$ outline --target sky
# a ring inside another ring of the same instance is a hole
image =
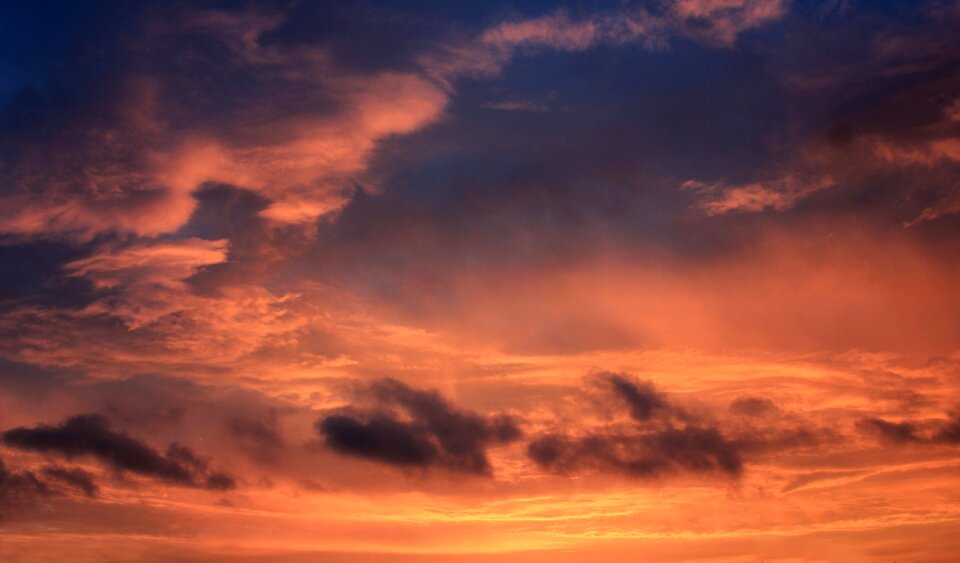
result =
[[[960,86],[960,3],[950,0],[653,0],[637,2],[233,1],[37,2],[3,2],[0,18],[0,560],[49,561],[517,561],[955,561],[960,549]]]

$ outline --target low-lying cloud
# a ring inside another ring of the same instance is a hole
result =
[[[227,490],[235,488],[236,484],[233,478],[226,473],[208,470],[206,461],[186,446],[174,443],[163,453],[142,441],[112,428],[109,419],[100,414],[82,414],[71,417],[56,425],[39,425],[32,428],[18,427],[2,432],[2,442],[8,447],[21,450],[62,456],[68,460],[84,456],[92,457],[114,469],[157,479],[161,481],[182,486],[201,487],[216,490]]]
[[[369,386],[366,391],[375,404],[372,409],[350,414],[332,414],[316,422],[316,429],[323,436],[328,447],[337,452],[397,466],[418,467],[440,467],[454,471],[488,476],[493,472],[486,453],[489,447],[514,441],[520,438],[521,432],[515,421],[507,415],[487,416],[456,408],[437,392],[419,390],[393,379],[383,379]]]

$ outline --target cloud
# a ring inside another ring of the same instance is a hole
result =
[[[54,465],[43,466],[42,472],[44,476],[61,482],[71,487],[79,489],[88,497],[96,497],[99,491],[99,488],[95,481],[94,476],[89,472],[79,468],[73,467],[66,467]]]
[[[780,412],[779,407],[770,399],[763,397],[744,396],[736,398],[730,405],[729,409],[732,413],[740,416],[755,417],[761,417]]]
[[[767,210],[784,211],[790,209],[799,201],[817,192],[835,186],[833,180],[827,176],[810,181],[805,181],[788,175],[771,181],[730,186],[721,183],[709,184],[693,180],[689,180],[683,183],[681,188],[698,194],[699,200],[696,205],[708,215],[713,216],[736,212],[755,213]]]
[[[229,183],[256,191],[272,201],[262,215],[280,224],[303,224],[340,208],[349,198],[353,177],[363,172],[374,148],[384,138],[417,130],[439,117],[448,97],[436,84],[414,73],[385,70],[368,74],[339,67],[323,48],[266,46],[258,39],[283,21],[278,14],[235,14],[177,6],[152,13],[154,20],[135,18],[136,34],[104,29],[112,48],[99,50],[95,59],[110,72],[94,78],[83,65],[69,66],[50,79],[49,89],[67,88],[56,81],[69,77],[83,94],[71,108],[60,108],[39,96],[16,101],[11,113],[33,116],[33,127],[13,127],[0,141],[15,148],[15,157],[4,157],[0,175],[4,188],[0,201],[2,232],[26,236],[60,235],[82,239],[113,232],[152,236],[171,233],[184,225],[197,205],[192,193],[207,182]],[[144,68],[129,57],[133,52],[158,63]],[[46,158],[54,150],[57,160]]]
[[[91,256],[65,264],[64,269],[69,276],[86,278],[97,288],[112,291],[110,298],[98,301],[84,309],[87,314],[107,314],[122,320],[129,329],[136,329],[151,323],[164,316],[182,310],[181,298],[189,291],[183,281],[202,267],[222,262],[226,259],[226,240],[209,241],[190,238],[167,242],[148,242],[115,248],[107,247],[99,248]]]
[[[575,472],[584,470],[613,471],[636,477],[647,477],[684,471],[696,473],[718,473],[735,477],[740,475],[743,464],[740,453],[736,445],[726,440],[717,429],[687,426],[681,429],[674,428],[621,435],[613,434],[595,434],[574,438],[567,436],[549,434],[538,438],[527,445],[527,453],[534,462],[548,470],[562,472]]]
[[[857,423],[857,428],[863,432],[877,436],[883,442],[895,445],[915,444],[932,445],[952,445],[960,443],[960,414],[952,413],[949,418],[920,421],[907,420],[899,422],[892,422],[881,418],[873,417],[864,418]]]
[[[482,43],[503,48],[520,48],[543,47],[565,51],[581,51],[601,43],[614,44],[642,41],[649,47],[664,47],[669,32],[685,35],[711,43],[726,46],[732,45],[740,33],[781,18],[785,11],[785,3],[778,0],[681,0],[666,3],[661,13],[654,13],[644,9],[623,9],[616,12],[596,15],[574,20],[564,10],[536,18],[504,22],[485,31],[481,37]]]
[[[566,51],[581,51],[601,43],[623,43],[633,41],[651,35],[662,27],[662,21],[641,10],[632,13],[626,11],[606,16],[592,17],[579,20],[572,20],[567,13],[562,11],[532,19],[504,22],[485,31],[479,40],[483,44],[498,47],[502,49],[533,48],[538,47]],[[648,39],[652,44],[658,41]]]
[[[717,45],[728,46],[732,45],[740,33],[776,21],[785,15],[789,3],[783,0],[678,0],[671,4],[669,10],[674,20],[678,21],[678,25],[685,34]]]
[[[682,0],[666,3],[659,9],[629,8],[592,14],[574,19],[564,8],[539,17],[510,19],[485,29],[476,39],[443,45],[435,51],[422,55],[418,60],[428,75],[450,88],[453,81],[462,76],[487,76],[499,73],[507,62],[518,54],[546,51],[579,52],[602,45],[620,45],[639,42],[649,49],[666,49],[672,36],[678,35],[719,47],[731,47],[741,33],[778,20],[786,13],[786,3],[781,0]]]
[[[8,447],[21,450],[60,455],[68,459],[90,455],[114,469],[156,478],[162,481],[183,486],[205,486],[216,489],[233,488],[232,478],[223,473],[206,473],[206,464],[190,449],[177,444],[172,444],[165,455],[147,444],[122,432],[114,431],[107,417],[96,414],[83,414],[68,418],[56,426],[40,425],[32,428],[20,427],[7,430],[1,434],[3,442]]]
[[[872,149],[878,158],[887,163],[901,165],[918,165],[930,167],[943,161],[954,162],[960,162],[960,139],[949,137],[937,139],[925,140],[915,147],[899,145],[890,140],[879,138],[872,139]]]
[[[268,341],[287,337],[305,325],[307,319],[289,307],[290,302],[296,300],[296,294],[276,295],[256,283],[224,283],[203,294],[190,283],[190,278],[211,266],[222,264],[227,257],[227,241],[184,238],[161,241],[142,240],[128,244],[112,243],[95,247],[88,256],[67,263],[62,267],[68,277],[82,279],[93,285],[96,294],[80,307],[62,308],[39,305],[24,305],[7,312],[0,321],[20,339],[20,345],[10,348],[10,355],[34,362],[75,365],[79,362],[96,363],[124,358],[135,369],[141,369],[144,362],[193,362],[204,364],[227,361],[254,351]]]
[[[879,437],[883,441],[895,444],[917,443],[921,441],[920,437],[917,434],[917,429],[914,424],[907,422],[894,423],[878,418],[866,418],[858,423],[859,428],[864,431],[873,433]]]
[[[960,444],[960,413],[954,413],[949,420],[943,422],[934,437],[935,442],[947,444]]]
[[[616,394],[626,401],[630,409],[630,414],[633,419],[639,422],[647,421],[657,415],[658,411],[667,407],[667,403],[664,396],[657,391],[650,382],[639,381],[624,375],[606,372],[598,376],[600,380],[606,382]]]
[[[46,485],[36,477],[34,473],[29,471],[12,471],[7,468],[4,461],[0,458],[0,519],[12,513],[27,508],[42,497],[47,496],[50,492]]]
[[[398,138],[445,123],[443,116],[466,82],[467,70],[451,70],[439,79],[423,58],[394,67],[353,68],[343,64],[324,40],[292,45],[277,35],[295,11],[185,11],[179,6],[159,11],[142,31],[140,17],[122,42],[130,49],[99,49],[111,73],[88,77],[82,69],[66,68],[65,75],[83,74],[83,94],[76,107],[60,108],[41,99],[31,111],[38,123],[33,133],[25,124],[4,137],[16,157],[4,168],[9,232],[32,237],[75,235],[96,242],[91,255],[66,263],[64,271],[70,281],[94,286],[101,298],[79,310],[21,306],[0,322],[0,329],[19,335],[3,349],[16,359],[53,365],[82,366],[116,375],[147,369],[161,371],[199,365],[218,370],[266,350],[293,346],[315,319],[330,318],[331,303],[349,303],[353,295],[309,299],[301,289],[322,279],[354,292],[355,286],[340,277],[336,254],[324,251],[310,266],[290,265],[290,259],[312,240],[317,217],[324,216],[321,226],[335,224],[361,184],[372,199],[391,188],[372,163],[399,146]],[[660,33],[683,33],[678,22],[750,12],[742,5],[668,7],[656,15],[628,9],[575,17],[558,12],[527,20],[510,19],[481,30],[421,45],[426,59],[466,45],[486,53],[504,51],[508,58],[525,50],[566,50],[609,43],[659,41]],[[572,336],[565,323],[532,338],[542,350],[631,346],[639,340],[618,322],[609,323],[590,312],[569,320],[570,325],[590,325],[589,335]],[[231,190],[251,199],[240,203],[244,218],[212,216]],[[467,240],[428,232],[431,225],[409,220],[439,247],[443,240]],[[389,220],[367,223],[400,244]],[[383,247],[382,252],[397,256],[383,264],[402,262],[414,252]],[[145,69],[122,54],[128,51],[157,62]],[[758,19],[736,15],[738,29],[760,24]],[[526,222],[510,235],[532,241]],[[316,275],[301,276],[308,267],[324,270]],[[59,154],[55,163],[45,159],[50,150]],[[334,252],[360,257],[349,247]],[[564,158],[543,158],[545,167]],[[586,28],[593,39],[576,39]],[[401,291],[402,283],[389,283],[391,291]],[[473,205],[462,205],[464,215],[472,213]],[[214,229],[209,222],[232,222]],[[542,245],[563,248],[546,239]]]
[[[337,452],[397,465],[425,466],[435,463],[439,451],[427,434],[411,424],[404,423],[385,416],[376,416],[365,422],[347,416],[333,415],[318,422],[317,429],[325,437],[328,447]]]
[[[629,424],[614,423],[595,428],[587,428],[574,435],[548,431],[530,441],[526,449],[528,457],[539,466],[551,472],[574,473],[585,471],[612,472],[640,478],[682,473],[718,474],[737,478],[743,471],[741,445],[726,438],[717,427],[690,420],[675,406],[651,384],[625,374],[602,373],[599,378],[616,397],[626,403],[631,420]]]
[[[486,452],[488,447],[517,440],[522,435],[514,419],[504,415],[488,417],[456,408],[435,391],[416,390],[397,380],[383,379],[365,389],[376,406],[361,415],[334,414],[317,421],[316,429],[325,439],[327,446],[336,452],[400,466],[425,467],[437,466],[454,471],[488,476],[492,471]],[[401,414],[409,420],[400,419]]]

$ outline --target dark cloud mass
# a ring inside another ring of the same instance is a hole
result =
[[[336,414],[317,421],[316,428],[324,437],[328,446],[338,452],[396,465],[419,467],[438,466],[454,471],[486,475],[492,472],[486,453],[489,446],[518,440],[522,433],[513,419],[505,415],[488,417],[455,408],[437,392],[418,390],[396,380],[384,378],[365,389],[377,407],[359,416]]]
[[[874,435],[884,442],[895,445],[915,444],[936,445],[951,445],[960,443],[960,415],[951,412],[949,418],[921,421],[906,420],[901,422],[893,422],[880,418],[872,417],[864,418],[857,423],[858,429],[866,433]]]
[[[714,472],[738,477],[742,470],[743,463],[737,446],[724,438],[716,428],[685,427],[681,429],[673,428],[645,433],[641,431],[627,434],[595,434],[578,437],[558,435],[546,435],[528,443],[527,452],[533,461],[545,469],[566,473],[582,470],[613,471],[637,477],[647,477],[681,471],[700,473]]]
[[[317,429],[325,436],[328,446],[339,452],[399,465],[423,466],[434,462],[437,456],[437,449],[424,432],[413,425],[400,422],[386,416],[376,416],[365,422],[346,416],[332,415],[317,423]]]
[[[2,439],[6,446],[20,450],[59,455],[71,459],[82,456],[94,457],[114,469],[156,478],[166,482],[184,486],[202,486],[207,464],[187,447],[177,444],[172,444],[165,455],[147,444],[126,434],[112,429],[109,419],[99,414],[83,414],[70,417],[56,426],[40,425],[32,428],[18,427],[3,432]],[[214,488],[222,488],[226,481],[222,475],[214,479]]]
[[[921,439],[917,434],[917,428],[913,423],[907,422],[901,422],[897,423],[878,418],[868,418],[858,422],[858,427],[862,430],[876,434],[882,440],[896,444],[902,444],[919,442]]]
[[[714,473],[735,477],[743,471],[742,445],[725,437],[718,428],[691,421],[673,404],[649,382],[643,381],[629,375],[605,372],[596,377],[607,386],[607,390],[626,404],[632,422],[626,425],[616,424],[589,431],[581,435],[570,435],[548,432],[527,443],[527,455],[539,466],[553,472],[572,473],[584,470],[620,473],[635,477],[650,477],[679,472]]]

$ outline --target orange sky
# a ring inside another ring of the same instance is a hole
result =
[[[25,561],[955,561],[960,550],[960,291],[960,80],[960,4],[938,0],[922,3],[774,0],[678,0],[591,5],[312,3],[19,5],[3,9],[14,48],[0,55],[0,511],[0,560]]]

